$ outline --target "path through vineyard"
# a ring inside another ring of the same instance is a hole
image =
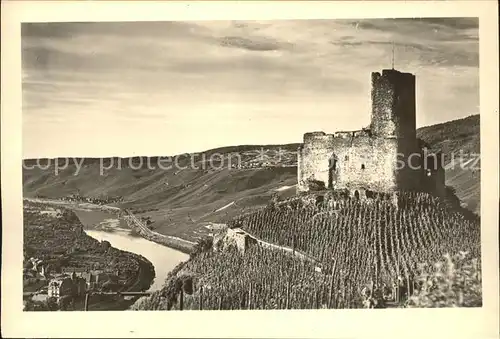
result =
[[[274,244],[270,242],[261,239],[252,234],[244,230],[240,230],[245,234],[257,242],[257,244],[264,248],[269,248],[267,249],[282,251],[287,254],[295,256],[300,259],[308,261],[315,264],[321,264],[316,259],[291,247],[286,247],[288,246]]]

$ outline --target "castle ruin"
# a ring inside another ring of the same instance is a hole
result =
[[[430,154],[422,143],[416,136],[416,89],[415,76],[410,73],[405,73],[392,69],[384,69],[382,73],[373,72],[371,76],[372,85],[371,94],[372,106],[370,127],[361,130],[328,134],[321,132],[311,132],[304,135],[303,144],[299,145],[297,169],[298,179],[297,192],[306,192],[317,188],[347,190],[356,196],[373,192],[393,193],[402,190],[412,190],[425,191],[439,195],[444,194],[445,184],[441,158],[442,154]]]

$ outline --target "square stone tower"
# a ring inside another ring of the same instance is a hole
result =
[[[416,94],[415,77],[413,74],[400,72],[394,69],[386,69],[381,72],[372,72],[372,90],[371,94],[372,100],[371,127],[372,135],[376,137],[402,138],[412,140],[416,140]]]
[[[346,131],[329,134],[318,132],[306,133],[298,151],[297,175],[298,179],[297,192],[313,190],[334,189],[356,192],[358,190],[389,193],[402,190],[434,190],[431,186],[444,185],[442,171],[437,170],[429,172],[422,166],[423,152],[416,137],[416,85],[415,76],[410,73],[403,73],[393,68],[371,73],[372,87],[371,91],[372,107],[370,128],[354,131]]]

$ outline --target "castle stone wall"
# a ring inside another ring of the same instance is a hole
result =
[[[382,77],[380,73],[376,72],[372,74],[372,89],[371,93],[372,99],[372,107],[371,130],[374,136],[396,136],[396,126],[392,118],[392,113],[394,105],[395,91],[393,84],[386,77]]]
[[[326,134],[321,132],[317,132],[313,133],[308,133],[304,135],[304,145],[299,149],[298,160],[298,189],[301,191],[307,191],[308,189],[307,180],[313,180],[323,182],[326,188],[328,187],[329,175],[329,162],[334,150],[334,146],[333,142],[334,136],[330,134]]]
[[[311,179],[323,182],[326,188],[345,189],[360,187],[378,191],[390,191],[395,189],[397,184],[395,162],[398,144],[396,139],[373,138],[365,136],[352,137],[332,137],[325,134],[320,143],[318,139],[312,140],[308,138],[299,151],[299,191],[308,191],[307,180]],[[331,160],[335,158],[335,165]]]
[[[396,158],[397,146],[397,140],[390,139],[363,137],[356,137],[348,140],[347,144],[343,141],[334,141],[334,150],[339,160],[335,188],[341,189],[345,188],[349,189],[359,187],[383,192],[395,189],[396,184],[395,167],[394,159]]]
[[[422,164],[422,185],[426,190],[431,192],[439,196],[443,196],[446,194],[445,175],[445,171],[442,166],[443,162],[443,154],[439,153],[434,155],[429,155],[424,152],[423,151],[422,156],[426,156],[427,160],[426,162]]]
[[[411,140],[416,139],[416,122],[415,75],[408,73],[403,73],[392,69],[390,70],[383,70],[382,75],[378,72],[372,73],[372,119],[371,128],[373,135],[384,137],[395,137],[400,139]]]
[[[223,240],[223,250],[227,249],[228,246],[232,246],[236,247],[238,251],[242,254],[244,254],[248,247],[256,242],[255,239],[253,239],[247,234],[239,228],[232,229],[230,228],[227,230]]]

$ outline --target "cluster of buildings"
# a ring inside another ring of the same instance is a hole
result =
[[[42,283],[48,280],[47,291],[47,297],[53,297],[57,299],[64,296],[72,296],[74,297],[83,296],[87,291],[100,289],[105,282],[109,280],[109,274],[101,270],[91,270],[87,268],[67,267],[62,269],[62,272],[58,274],[49,274],[46,270],[46,265],[42,260],[35,258],[29,258],[33,265],[31,269],[25,269],[23,277],[25,286],[36,283]]]
[[[262,152],[262,154],[257,153],[257,155],[251,154],[256,157],[254,158],[240,161],[242,163],[231,163],[231,168],[236,169],[255,169],[259,168],[280,167],[295,167],[296,165],[295,154],[292,152],[281,152],[278,150],[273,150],[273,152],[267,150]],[[243,156],[249,156],[249,153],[243,153]],[[235,156],[231,158],[235,160],[239,159]]]
[[[50,280],[48,285],[47,292],[48,297],[52,297],[58,299],[65,296],[80,297],[84,295],[87,291],[87,283],[84,279],[73,274],[71,276],[67,274],[62,274],[57,276]]]
[[[46,280],[48,276],[48,273],[46,269],[48,265],[41,259],[32,257],[27,260],[31,265],[31,267],[25,267],[23,270],[23,286],[27,286],[39,283],[42,280]]]
[[[61,199],[66,201],[73,202],[82,202],[95,204],[99,205],[103,205],[107,204],[120,202],[123,201],[123,197],[104,197],[100,198],[90,197],[85,197],[78,194],[74,194],[68,197],[64,197]]]
[[[88,268],[67,267],[62,269],[62,273],[52,278],[49,282],[47,291],[48,297],[53,297],[58,298],[69,295],[78,297],[83,295],[88,291],[101,289],[104,283],[108,281],[110,274],[102,270],[92,270]],[[117,277],[119,272],[114,272]]]

